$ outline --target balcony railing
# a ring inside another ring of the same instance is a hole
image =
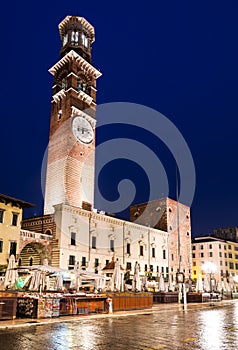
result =
[[[29,238],[31,238],[37,240],[41,240],[50,241],[52,240],[52,236],[50,235],[43,234],[31,231],[24,230],[20,230],[20,236],[24,239],[22,240]]]

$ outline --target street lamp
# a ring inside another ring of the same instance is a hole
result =
[[[209,274],[210,278],[210,291],[212,294],[213,290],[213,286],[212,275],[213,274],[216,272],[217,268],[215,264],[213,262],[209,261],[203,264],[202,269],[205,273]]]

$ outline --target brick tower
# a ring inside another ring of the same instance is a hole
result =
[[[73,16],[67,16],[59,25],[59,31],[62,44],[60,52],[60,59],[49,71],[54,77],[52,96],[52,100],[48,154],[45,189],[45,197],[44,214],[50,214],[54,212],[54,205],[62,203],[90,210],[93,204],[94,192],[95,137],[96,93],[96,79],[101,76],[100,72],[91,65],[91,46],[95,39],[94,28],[87,20],[81,17]]]

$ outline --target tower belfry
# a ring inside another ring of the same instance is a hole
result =
[[[68,16],[59,24],[59,31],[62,44],[60,52],[60,60],[48,70],[54,77],[54,81],[52,89],[52,99],[47,168],[45,190],[45,203],[44,210],[45,214],[53,213],[55,204],[63,203],[78,207],[90,209],[93,205],[94,193],[95,140],[96,106],[96,79],[102,75],[91,63],[91,46],[95,39],[94,28],[84,17]]]

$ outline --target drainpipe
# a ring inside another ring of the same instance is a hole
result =
[[[150,244],[150,230],[148,230],[148,267],[150,270],[150,247],[151,249]]]
[[[122,246],[123,250],[123,266],[125,263],[125,220],[123,223],[123,248]]]
[[[89,227],[88,234],[89,238],[88,253],[88,266],[89,268],[91,257],[91,223],[92,215],[90,211],[89,218]]]

